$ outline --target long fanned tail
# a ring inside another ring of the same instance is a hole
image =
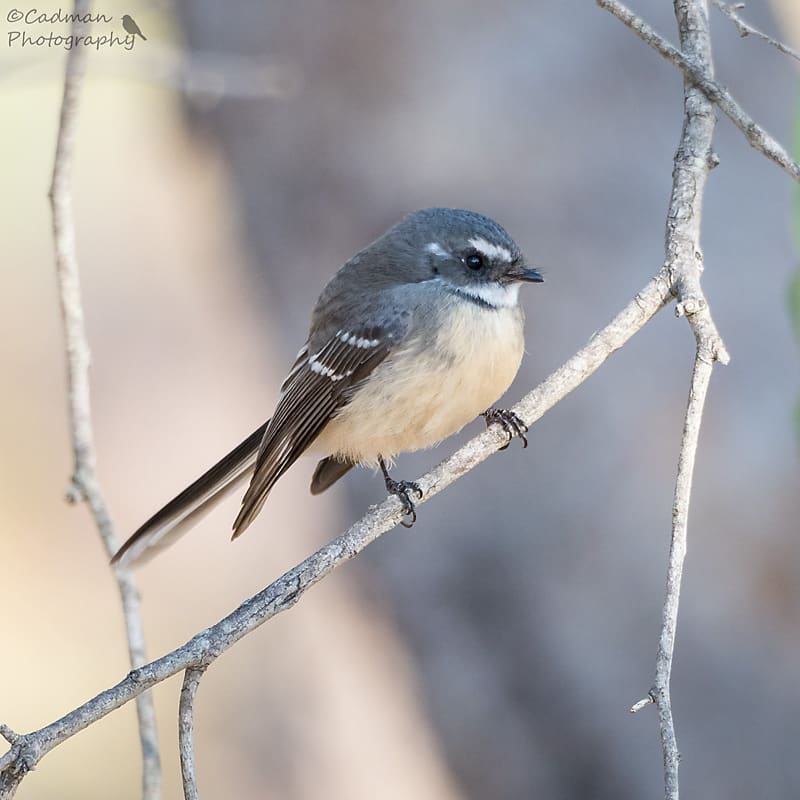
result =
[[[238,537],[257,516],[275,483],[309,446],[341,408],[349,402],[353,392],[387,356],[400,340],[405,328],[401,314],[391,326],[374,326],[352,330],[333,329],[322,336],[320,342],[311,347],[313,336],[300,351],[293,366],[281,387],[281,396],[272,418],[154,515],[125,542],[111,562],[141,562],[173,543],[230,492],[246,480],[250,480],[233,527],[233,538]],[[312,482],[312,494],[326,490],[354,464],[329,457],[319,464]]]
[[[249,479],[255,466],[257,454],[269,422],[262,425],[240,444],[151,517],[125,542],[113,558],[111,562],[142,563],[170,545],[185,533],[232,491]]]

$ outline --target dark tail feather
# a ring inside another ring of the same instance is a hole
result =
[[[310,489],[312,495],[318,495],[327,489],[347,473],[355,465],[348,461],[341,461],[331,456],[320,461],[315,470],[312,479]]]
[[[234,449],[150,518],[125,542],[112,559],[112,564],[123,561],[130,564],[143,562],[170,545],[194,525],[220,501],[249,477],[255,465],[256,456],[268,423],[262,425]]]

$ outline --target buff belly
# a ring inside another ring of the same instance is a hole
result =
[[[491,309],[472,304],[461,303],[449,313],[435,335],[436,343],[417,338],[411,340],[399,351],[377,367],[367,382],[337,416],[328,423],[311,448],[316,453],[335,456],[359,463],[375,463],[379,455],[387,459],[399,453],[430,447],[456,432],[493,404],[508,389],[518,370],[524,350],[523,313],[519,307]]]

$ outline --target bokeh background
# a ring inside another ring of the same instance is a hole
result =
[[[679,74],[592,2],[280,0],[268,3],[106,1],[96,12],[133,15],[149,39],[91,54],[81,108],[74,177],[78,248],[93,357],[92,386],[100,474],[118,529],[124,535],[270,414],[281,378],[304,337],[307,316],[325,280],[345,259],[408,211],[431,204],[472,208],[501,220],[549,281],[525,291],[528,353],[508,404],[565,360],[630,299],[660,265],[672,159],[682,120]],[[667,310],[532,430],[528,450],[512,445],[424,507],[413,531],[393,531],[219,660],[202,680],[197,707],[198,776],[204,797],[387,799],[645,798],[661,796],[661,753],[654,711],[626,712],[651,686],[663,594],[673,481],[693,350],[689,328]],[[795,266],[792,183],[722,118],[715,138],[722,165],[710,176],[704,213],[705,288],[734,360],[714,373],[697,466],[673,686],[685,794],[706,800],[800,796],[799,476],[794,414],[800,383],[786,291]],[[64,50],[7,46],[6,5],[0,25],[0,96],[2,100],[0,518],[0,719],[21,732],[40,727],[121,678],[128,666],[115,587],[87,510],[63,504],[71,460],[47,192],[60,98]],[[223,505],[190,536],[139,572],[149,653],[158,656],[213,622],[340,531],[384,495],[380,479],[357,470],[320,499],[306,494],[314,462],[303,460],[278,484],[256,525],[233,546],[227,538],[237,501]],[[21,800],[138,797],[140,769],[134,707],[130,704],[53,751],[22,784]],[[797,64],[752,38],[740,40],[730,21],[712,13],[717,72],[753,116],[788,144],[798,103]],[[176,734],[179,677],[156,688],[166,798],[180,797]],[[798,46],[800,18],[795,0],[749,3],[746,18]],[[398,474],[416,477],[481,428],[478,422],[437,450],[399,459]],[[640,0],[636,8],[675,41],[671,3]]]

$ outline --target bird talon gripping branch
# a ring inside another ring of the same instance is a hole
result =
[[[498,449],[503,450],[507,449],[512,439],[516,437],[521,439],[523,443],[523,449],[528,447],[528,441],[525,435],[528,431],[528,427],[516,413],[509,409],[493,408],[488,408],[482,415],[485,419],[488,428],[493,423],[499,424],[508,435],[508,442]]]
[[[401,525],[407,528],[411,528],[416,521],[417,517],[415,504],[409,495],[409,491],[413,491],[417,496],[418,499],[422,499],[423,493],[417,482],[402,480],[398,482],[389,476],[388,470],[382,457],[379,457],[378,461],[383,474],[386,488],[389,493],[395,495],[402,503],[404,514],[411,517],[410,522],[401,521]]]

